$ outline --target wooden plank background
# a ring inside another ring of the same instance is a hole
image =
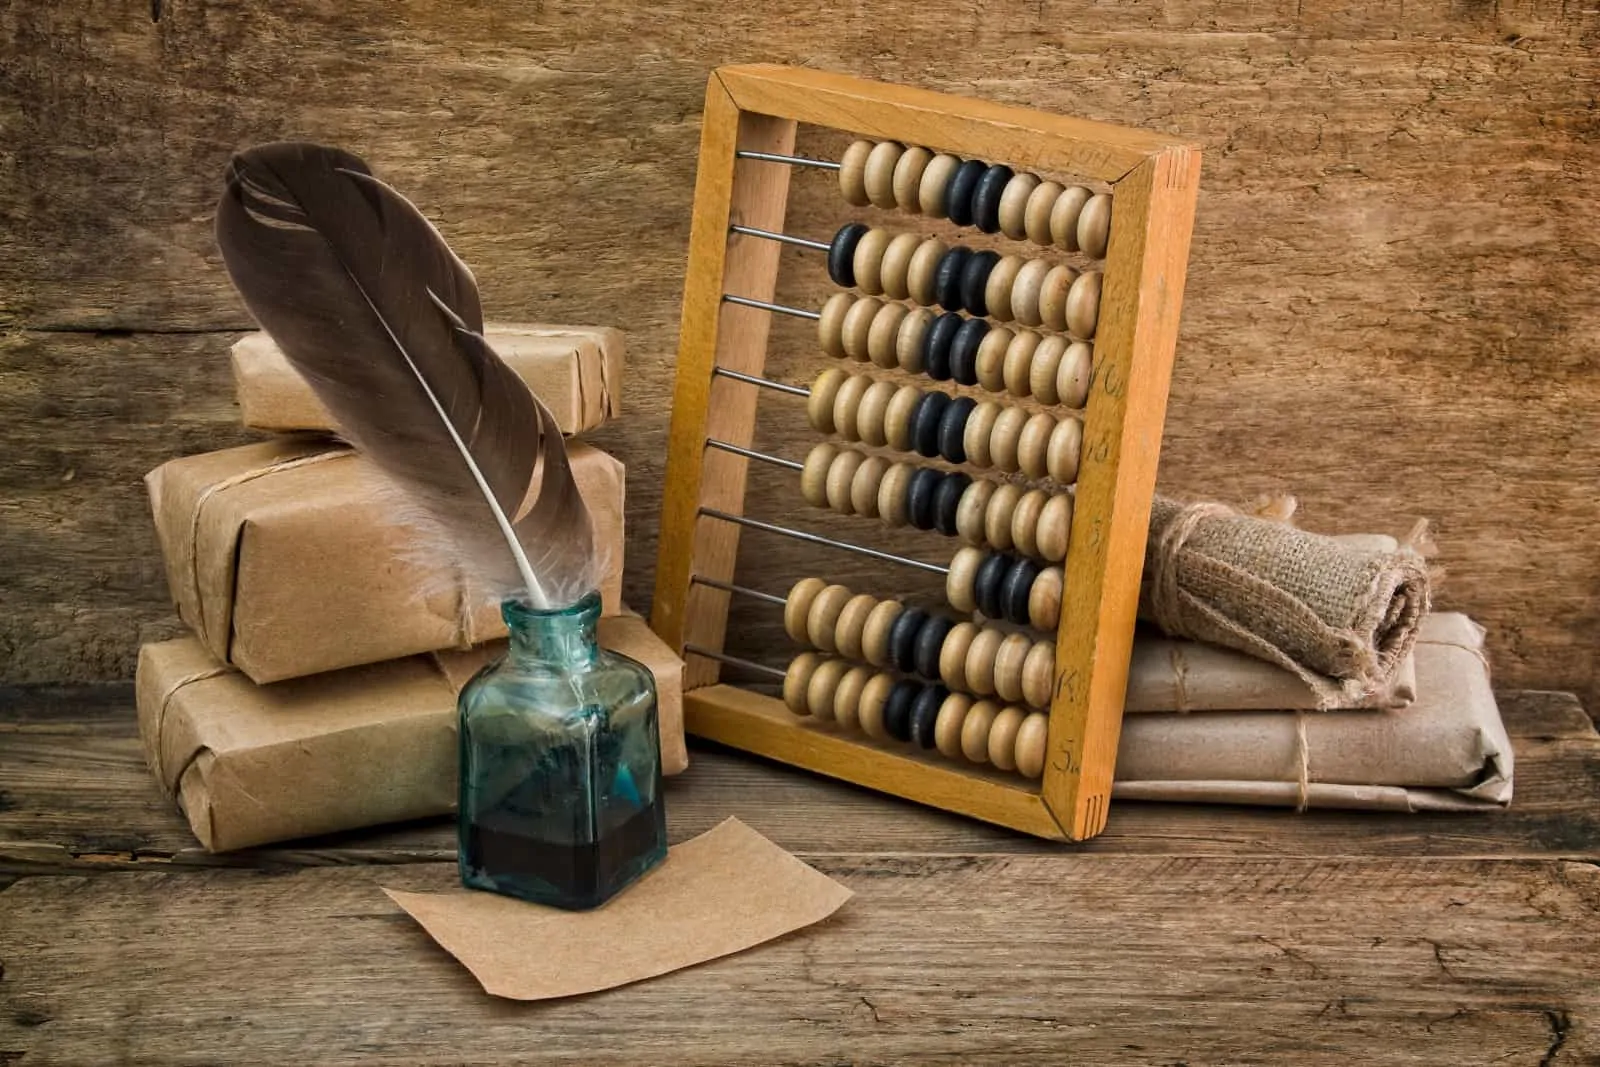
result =
[[[1591,537],[1600,515],[1600,295],[1600,182],[1600,15],[1589,5],[1466,2],[1238,5],[1200,1],[1144,5],[1010,0],[905,7],[784,0],[757,5],[512,2],[478,5],[318,0],[228,4],[198,0],[63,0],[0,6],[0,327],[0,681],[87,680],[128,676],[137,641],[174,630],[138,477],[167,457],[240,442],[223,355],[247,319],[217,261],[209,221],[228,153],[257,140],[309,136],[351,147],[418,202],[478,273],[492,318],[617,324],[631,337],[626,421],[593,436],[630,464],[630,600],[647,603],[701,98],[707,70],[719,63],[764,60],[807,64],[1173,132],[1205,145],[1202,191],[1161,476],[1165,490],[1237,500],[1293,490],[1311,529],[1404,531],[1418,516],[1433,519],[1448,576],[1438,599],[1489,624],[1498,683],[1597,691],[1593,649],[1600,640],[1600,559]],[[868,572],[748,538],[740,578],[773,589],[808,571],[864,579]],[[845,216],[825,179],[797,176],[789,229],[824,236]],[[815,370],[800,323],[777,325],[774,370],[797,381]],[[748,509],[771,516],[798,515],[790,480],[757,476]],[[785,298],[816,301],[823,292],[815,262],[785,251]],[[796,457],[810,444],[798,420],[773,417],[758,443]],[[749,613],[740,629],[757,642],[773,632],[771,618]]]

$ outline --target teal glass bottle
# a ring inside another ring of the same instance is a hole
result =
[[[507,655],[484,668],[463,689],[458,700],[460,768],[458,826],[460,871],[464,885],[568,909],[598,907],[663,859],[666,853],[655,686],[651,674],[636,662],[598,647],[596,635],[601,599],[594,592],[568,608],[543,612],[511,600],[501,606],[510,636]]]

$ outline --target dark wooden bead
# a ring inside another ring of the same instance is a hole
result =
[[[988,322],[980,318],[968,318],[963,320],[950,347],[949,361],[950,376],[958,383],[964,385],[976,385],[978,381],[976,364],[978,349],[990,329]]]
[[[972,251],[964,246],[954,245],[949,248],[941,258],[935,273],[935,297],[938,304],[950,312],[962,309],[962,280],[967,265],[973,255]]]
[[[931,749],[935,746],[937,717],[945,701],[951,692],[941,684],[925,685],[912,702],[909,717],[909,736],[920,748]]]
[[[932,468],[919,468],[912,474],[907,487],[907,513],[911,525],[918,529],[931,530],[936,527],[938,516],[938,506],[937,493],[944,479],[942,472]]]
[[[925,373],[935,380],[942,381],[951,379],[951,363],[952,345],[964,321],[961,316],[953,312],[947,312],[934,319],[924,332],[922,353]]]
[[[957,169],[948,186],[946,200],[947,215],[956,225],[967,226],[973,224],[974,196],[979,182],[989,167],[980,160],[967,160]]]
[[[991,618],[998,619],[1005,617],[1001,609],[1001,587],[1011,567],[1012,559],[1001,553],[988,553],[980,564],[974,576],[974,592],[973,599],[979,612]]]
[[[929,616],[927,612],[917,608],[909,608],[900,613],[891,625],[887,641],[889,662],[895,669],[905,673],[912,673],[915,669],[916,636]]]
[[[830,243],[827,262],[827,268],[830,279],[839,286],[848,288],[854,286],[855,282],[853,267],[853,259],[857,245],[869,228],[861,223],[847,223],[838,230]]]
[[[1002,616],[1009,621],[1022,624],[1029,623],[1029,599],[1032,586],[1042,568],[1037,563],[1025,558],[1018,558],[1012,564],[1002,583],[999,598]]]
[[[926,678],[937,680],[940,676],[940,655],[944,641],[955,625],[953,619],[940,615],[930,615],[919,630],[914,650],[914,668],[916,673]]]
[[[962,463],[966,461],[964,442],[966,424],[977,404],[976,399],[969,397],[958,397],[951,400],[943,410],[938,431],[938,454],[953,463]]]
[[[973,196],[973,223],[981,230],[988,233],[995,233],[1000,231],[999,211],[1002,194],[1015,173],[1011,168],[1002,164],[996,164],[989,167],[978,180]]]
[[[935,517],[934,528],[946,536],[954,536],[958,533],[957,518],[961,500],[965,492],[972,482],[972,477],[962,472],[949,472],[944,475],[936,492],[934,505]]]
[[[911,711],[914,702],[924,687],[918,683],[909,679],[901,679],[892,687],[885,704],[883,718],[885,731],[892,737],[903,742],[911,740]]]
[[[913,412],[911,428],[912,443],[916,452],[925,457],[934,458],[940,456],[940,427],[942,418],[951,403],[951,396],[935,390],[925,393]]]
[[[987,316],[986,289],[989,276],[1000,258],[998,253],[988,250],[974,252],[966,261],[960,283],[960,296],[963,307],[974,316]]]

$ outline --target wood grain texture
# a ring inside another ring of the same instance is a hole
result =
[[[898,12],[893,35],[868,5],[783,2],[745,10],[559,2],[408,6],[304,0],[231,5],[164,0],[158,22],[142,0],[64,0],[0,10],[7,63],[0,67],[0,322],[14,329],[136,331],[132,336],[25,332],[5,339],[0,391],[6,452],[0,535],[29,565],[5,568],[0,679],[85,679],[127,676],[137,638],[170,627],[134,480],[171,454],[237,443],[222,360],[232,333],[188,337],[164,332],[246,328],[210,240],[210,216],[228,153],[258,139],[303,135],[349,145],[420,203],[479,274],[491,318],[616,324],[629,331],[628,421],[593,438],[630,464],[631,601],[646,608],[665,438],[703,85],[713,65],[754,60],[798,63],[1146,128],[1202,143],[1206,160],[1161,472],[1163,490],[1235,500],[1293,490],[1310,529],[1403,532],[1417,516],[1433,518],[1448,575],[1437,600],[1485,621],[1499,683],[1586,689],[1593,707],[1600,628],[1600,561],[1590,539],[1600,516],[1600,291],[1600,233],[1592,224],[1600,191],[1600,15],[1585,5],[1424,3],[1389,6],[1188,3],[1152,6],[998,0],[979,9],[939,3]],[[789,219],[795,231],[823,237],[848,216],[830,175],[796,175]],[[740,576],[772,588],[818,569],[814,552],[747,537]],[[796,511],[792,479],[752,479],[748,510],[851,535],[864,521]],[[776,323],[770,368],[783,375],[816,363],[809,327]],[[827,288],[814,259],[785,252],[779,295],[818,306]],[[784,647],[775,618],[758,606],[735,606],[733,625],[756,651]],[[811,437],[798,419],[758,434],[758,445],[801,458]],[[881,576],[845,560],[828,577],[879,592]],[[93,475],[123,510],[107,514],[75,480]]]

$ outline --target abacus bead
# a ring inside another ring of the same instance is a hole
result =
[[[994,667],[999,648],[1004,639],[1004,633],[994,628],[986,627],[980,629],[969,646],[964,668],[968,690],[977,695],[989,695],[994,693]]]
[[[850,666],[844,659],[828,659],[820,663],[809,679],[806,690],[805,701],[810,714],[823,722],[834,723],[834,698],[839,682]]]
[[[943,475],[936,491],[934,504],[935,516],[934,529],[947,536],[955,536],[958,531],[958,515],[960,504],[973,479],[963,472],[948,472]]]
[[[997,469],[1010,473],[1018,470],[1018,448],[1022,432],[1029,416],[1025,409],[1009,405],[1001,411],[995,423],[990,439],[990,453],[992,465]]]
[[[976,610],[975,589],[976,573],[984,559],[984,554],[977,548],[965,545],[953,555],[947,575],[946,586],[946,598],[949,604],[958,611],[965,613]]]
[[[955,625],[954,621],[944,616],[930,616],[918,632],[913,653],[914,672],[926,678],[937,680],[940,676],[940,656],[943,644]]]
[[[911,708],[909,729],[910,739],[923,749],[933,749],[936,739],[936,726],[940,710],[950,694],[943,686],[929,685],[922,688],[914,700]]]
[[[1013,484],[1007,483],[1000,485],[991,496],[985,518],[984,533],[984,542],[995,549],[1006,550],[1012,548],[1012,517],[1023,493],[1021,488]]]
[[[1033,641],[1024,661],[1022,671],[1022,699],[1033,707],[1049,707],[1054,681],[1054,666],[1055,660],[1054,643],[1049,640]]]
[[[969,621],[963,621],[954,626],[946,636],[940,650],[938,676],[951,689],[967,689],[965,662],[972,643],[980,631],[980,626]]]
[[[885,444],[887,439],[885,423],[888,405],[898,388],[890,381],[876,381],[864,391],[857,408],[856,429],[861,441],[879,447]]]
[[[835,400],[840,389],[849,376],[841,369],[835,367],[826,369],[820,374],[811,387],[807,403],[808,421],[814,430],[825,434],[834,432],[833,412]]]
[[[901,323],[895,339],[895,359],[900,369],[912,374],[921,373],[924,369],[922,354],[925,335],[934,318],[932,312],[924,308],[916,308],[909,311]]]
[[[889,634],[896,620],[903,611],[903,606],[897,601],[880,601],[869,614],[863,628],[861,644],[863,658],[869,663],[878,667],[889,666]]]
[[[877,144],[868,155],[864,168],[863,182],[868,199],[872,205],[883,208],[891,208],[896,206],[893,182],[894,171],[904,150],[903,146],[894,141],[885,141]]]
[[[937,268],[934,285],[935,299],[938,305],[949,311],[958,311],[963,307],[961,282],[964,271],[973,254],[972,250],[960,245],[954,245],[947,249]]]
[[[1040,308],[1040,298],[1045,277],[1053,267],[1047,260],[1032,259],[1023,264],[1012,287],[1010,304],[1011,318],[1025,326],[1037,326],[1041,325]]]
[[[869,359],[868,337],[873,317],[886,305],[876,297],[864,297],[855,301],[845,314],[841,328],[841,346],[846,357],[864,363]]]
[[[934,745],[941,754],[952,759],[962,755],[961,736],[964,722],[974,702],[971,697],[959,692],[952,692],[946,697],[939,710],[934,727]]]
[[[868,229],[857,242],[852,259],[852,270],[857,288],[866,293],[875,295],[883,292],[881,277],[882,260],[892,237],[889,231],[879,228]]]
[[[820,346],[827,355],[841,359],[845,354],[842,342],[843,323],[848,313],[856,302],[856,298],[848,292],[841,292],[831,295],[821,310],[818,322],[818,338]]]
[[[1037,629],[1053,632],[1059,624],[1060,606],[1063,590],[1063,568],[1058,565],[1043,568],[1034,582],[1029,594],[1028,611],[1028,624]]]
[[[910,608],[899,613],[890,628],[887,638],[888,663],[901,673],[910,673],[914,670],[916,639],[918,633],[930,616],[920,608]]]
[[[866,458],[864,454],[853,450],[842,450],[835,458],[829,469],[825,486],[827,505],[836,512],[847,515],[852,513],[851,489],[854,476]]]
[[[1002,587],[1012,568],[1012,560],[996,552],[987,554],[974,576],[973,589],[973,599],[979,612],[990,618],[1004,618]]]
[[[1009,321],[1014,318],[1011,308],[1011,296],[1017,276],[1026,260],[1016,254],[1001,257],[990,272],[986,281],[984,299],[988,314],[997,320]]]
[[[979,384],[988,391],[999,392],[1004,390],[1004,378],[1003,369],[1008,347],[1017,334],[1008,327],[997,326],[990,329],[979,345],[976,361],[976,374]]]
[[[1041,335],[1031,330],[1017,330],[1014,335],[1005,353],[1002,371],[1004,390],[1014,396],[1023,397],[1030,395],[1031,369],[1035,352],[1042,342]]]
[[[961,165],[961,158],[941,152],[930,160],[921,177],[918,198],[922,213],[932,218],[944,218],[947,214],[948,190],[950,182]]]
[[[913,419],[923,393],[913,385],[901,385],[891,398],[885,412],[885,435],[888,445],[898,451],[907,451],[911,448]]]
[[[839,177],[841,193],[847,202],[856,206],[866,206],[870,203],[864,181],[866,162],[874,147],[873,141],[858,140],[851,143],[842,156]]]
[[[1046,761],[1048,725],[1048,716],[1039,712],[1028,713],[1018,729],[1014,742],[1014,758],[1016,770],[1026,778],[1040,778]]]
[[[1045,181],[1036,187],[1030,195],[1024,210],[1024,225],[1026,238],[1035,244],[1050,245],[1051,239],[1050,219],[1054,208],[1064,191],[1064,186],[1053,181]]]
[[[964,463],[967,459],[964,446],[964,437],[966,424],[978,402],[971,397],[956,397],[946,405],[941,416],[938,431],[938,454],[951,463]]]
[[[915,469],[907,463],[895,463],[886,472],[879,486],[877,505],[879,518],[889,527],[898,527],[906,525],[909,519],[906,499],[910,480]]]
[[[857,416],[861,398],[875,381],[864,375],[850,375],[840,385],[834,399],[832,420],[835,433],[847,440],[852,441],[859,440]]]
[[[908,281],[911,261],[923,238],[914,233],[906,232],[895,235],[888,244],[881,258],[879,270],[879,283],[884,294],[894,299],[904,299],[909,295]]]
[[[1089,190],[1081,186],[1073,186],[1064,190],[1060,197],[1053,204],[1048,223],[1048,238],[1040,243],[1053,244],[1068,251],[1078,251],[1077,232],[1078,221],[1082,209],[1092,195]]]
[[[903,679],[896,682],[890,692],[884,706],[883,719],[883,730],[889,737],[903,742],[910,740],[910,716],[912,705],[922,687],[912,680]]]
[[[860,727],[859,716],[860,702],[867,683],[875,673],[868,667],[858,665],[850,668],[841,679],[834,694],[834,714],[836,723],[840,726],[849,729],[856,729]]]
[[[905,306],[897,303],[889,303],[882,306],[874,316],[869,327],[867,342],[868,359],[877,366],[887,369],[894,369],[897,365],[896,343],[901,326],[910,312]]]
[[[907,510],[910,524],[917,529],[930,530],[934,528],[936,517],[935,493],[942,479],[941,472],[932,468],[923,467],[917,469],[911,478],[907,493]]]
[[[1073,497],[1066,493],[1053,493],[1041,512],[1037,526],[1036,541],[1040,558],[1050,562],[1060,562],[1065,559],[1069,543],[1073,511]]]
[[[973,199],[977,184],[987,169],[985,164],[978,160],[967,160],[957,170],[951,180],[946,199],[946,209],[949,219],[954,223],[961,226],[971,225],[973,221]]]
[[[1065,310],[1067,329],[1076,338],[1085,340],[1090,339],[1095,335],[1099,310],[1102,276],[1098,271],[1089,271],[1081,275],[1074,283],[1069,293]]]
[[[988,757],[988,738],[993,723],[1000,710],[1000,706],[992,700],[979,700],[970,707],[964,719],[961,737],[961,751],[968,760],[977,763],[985,763]]]
[[[1039,555],[1039,547],[1037,538],[1039,519],[1051,495],[1040,489],[1032,489],[1022,494],[1012,515],[1011,532],[1013,546],[1017,552],[1031,557]]]
[[[1018,442],[1018,467],[1028,478],[1044,478],[1047,473],[1047,452],[1052,433],[1057,425],[1056,417],[1040,411],[1030,416],[1024,426]]]
[[[884,727],[884,712],[888,697],[896,682],[891,674],[878,673],[873,675],[864,684],[858,706],[858,721],[863,731],[870,737],[880,740],[886,739],[888,735]]]
[[[801,473],[800,481],[802,497],[809,505],[820,508],[828,506],[826,486],[829,469],[839,453],[838,447],[826,441],[817,445],[809,452]]]
[[[912,255],[907,272],[907,289],[910,299],[917,304],[927,307],[936,303],[936,283],[939,266],[949,247],[936,238],[927,238],[921,242]]]
[[[1008,237],[1018,240],[1025,239],[1027,235],[1025,223],[1027,202],[1034,191],[1041,183],[1037,176],[1027,172],[1016,173],[1007,183],[998,204],[998,220],[999,230]]]
[[[1005,574],[999,593],[998,616],[1014,623],[1025,624],[1030,621],[1029,611],[1031,588],[1041,569],[1036,563],[1026,559],[1015,559]]]
[[[1016,769],[1015,751],[1016,737],[1027,714],[1020,707],[1006,705],[994,719],[988,735],[988,758],[990,763],[998,769],[1008,771]]]
[[[896,205],[903,210],[912,213],[920,213],[920,184],[927,166],[934,157],[929,149],[919,146],[906,147],[893,172],[892,189]]]
[[[856,470],[850,484],[849,495],[851,513],[873,518],[878,517],[878,491],[884,476],[890,465],[889,461],[879,456],[868,456]]]
[[[988,505],[996,489],[996,484],[986,479],[972,480],[963,493],[958,504],[955,521],[957,535],[968,545],[981,545],[985,543],[984,526]]]
[[[981,250],[972,254],[963,268],[959,284],[961,305],[974,316],[988,315],[986,292],[988,278],[1000,259],[999,253],[988,250]]]
[[[1079,469],[1082,438],[1082,423],[1075,417],[1067,417],[1060,420],[1052,431],[1048,444],[1046,459],[1046,472],[1050,478],[1064,485],[1073,483],[1077,478]]]
[[[998,696],[1008,701],[1020,701],[1023,695],[1022,677],[1025,660],[1034,643],[1032,638],[1022,632],[1012,632],[1005,636],[996,652],[994,675],[994,688]]]
[[[830,279],[839,286],[847,288],[854,286],[853,258],[857,244],[870,228],[860,223],[845,223],[836,233],[830,244],[827,261],[827,268]]]
[[[1000,207],[1003,194],[1014,174],[1010,167],[1002,164],[994,164],[987,168],[978,180],[973,196],[973,224],[986,233],[1000,232]]]
[[[821,651],[836,652],[835,630],[839,615],[852,596],[849,588],[835,584],[825,587],[815,598],[807,615],[806,628],[810,644]]]
[[[1034,353],[1029,367],[1028,384],[1030,394],[1046,405],[1054,405],[1060,401],[1056,386],[1058,369],[1068,345],[1067,339],[1058,334],[1051,334],[1042,338]]]
[[[783,685],[783,699],[785,704],[794,714],[802,716],[809,714],[809,708],[806,701],[807,689],[811,676],[823,659],[816,652],[806,652],[795,657],[786,670]]]
[[[936,391],[931,391],[924,394],[913,416],[912,425],[912,441],[915,451],[924,457],[933,458],[938,457],[939,431],[940,421],[951,400],[950,395]]]
[[[978,383],[977,368],[977,356],[983,341],[991,330],[987,321],[981,318],[968,318],[962,322],[951,345],[950,360],[951,379],[962,385],[974,385]]]
[[[867,618],[878,603],[877,599],[869,594],[862,593],[852,597],[844,606],[836,622],[834,630],[836,647],[840,655],[851,660],[862,660],[862,642]]]
[[[1039,299],[1040,318],[1044,326],[1053,331],[1066,329],[1066,304],[1069,291],[1079,272],[1067,264],[1057,264],[1045,275]]]
[[[936,381],[950,380],[951,375],[950,358],[953,341],[963,322],[962,317],[954,312],[945,312],[932,321],[924,337],[922,360],[925,373]]]
[[[806,623],[811,607],[817,596],[828,585],[824,580],[816,577],[808,577],[796,582],[785,598],[784,619],[785,631],[792,640],[804,644],[810,644]]]
[[[1099,193],[1089,198],[1079,214],[1076,235],[1079,247],[1089,258],[1100,259],[1105,256],[1109,241],[1112,212],[1112,199],[1110,194]]]
[[[1060,404],[1079,410],[1085,406],[1092,376],[1092,345],[1082,341],[1075,341],[1070,344],[1064,354],[1057,371],[1056,391]]]
[[[990,444],[994,425],[1001,413],[1001,405],[992,401],[980,401],[967,420],[963,444],[969,463],[981,467],[991,466],[992,460]]]

